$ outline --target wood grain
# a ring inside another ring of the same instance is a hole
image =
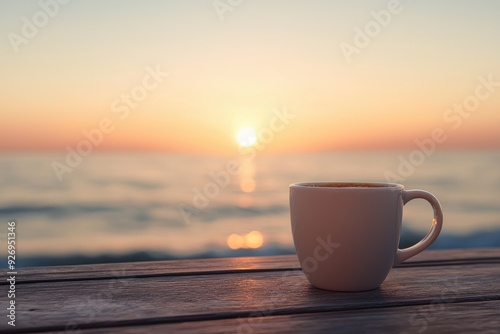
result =
[[[453,333],[469,333],[500,334],[500,301],[490,301],[488,302],[449,303],[438,303],[413,306],[389,307],[351,311],[343,311],[277,316],[258,316],[219,320],[188,322],[152,325],[142,325],[123,327],[113,327],[83,330],[80,334],[101,334],[120,333],[125,334],[148,333],[179,333],[194,334],[205,333],[209,334],[224,333],[289,333],[293,332],[304,333],[370,333],[374,334],[399,333],[403,334],[420,333],[432,334]],[[61,330],[53,334],[63,334]]]
[[[393,269],[380,289],[358,293],[343,293],[320,290],[310,286],[301,271],[271,272],[245,272],[234,274],[133,278],[80,281],[45,282],[19,285],[17,300],[18,306],[18,329],[33,330],[62,330],[72,326],[86,328],[193,321],[216,319],[246,317],[252,314],[269,315],[287,315],[320,312],[415,305],[424,305],[435,302],[446,303],[464,303],[473,301],[500,300],[500,264],[479,264],[421,267],[403,267]],[[0,331],[9,329],[5,323],[0,325]],[[0,307],[6,307],[5,298]]]
[[[129,263],[105,264],[49,267],[18,268],[18,284],[34,282],[46,282],[62,280],[111,279],[118,277],[123,278],[128,277],[132,278],[145,277],[168,276],[208,274],[231,273],[243,271],[249,272],[301,270],[296,255],[287,256],[249,257],[187,260],[160,261]],[[462,264],[472,259],[477,263],[486,263],[500,259],[500,248],[491,248],[488,249],[454,250],[432,251],[425,251],[403,263],[399,266],[423,266],[455,264]],[[0,281],[0,285],[7,285],[6,281]],[[6,270],[2,269],[0,273],[5,276]]]

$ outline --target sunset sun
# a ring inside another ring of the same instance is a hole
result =
[[[240,146],[245,147],[249,147],[256,143],[257,137],[256,132],[251,128],[242,128],[237,134],[237,141]]]

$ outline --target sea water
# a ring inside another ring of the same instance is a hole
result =
[[[389,180],[404,184],[406,189],[424,189],[434,194],[441,202],[444,213],[444,228],[432,248],[500,247],[500,150],[471,151],[438,151],[425,156],[403,151],[310,153],[279,155],[263,155],[254,157],[197,155],[162,153],[93,153],[58,177],[54,169],[54,162],[66,164],[65,156],[56,154],[3,153],[0,159],[0,246],[3,256],[6,250],[7,221],[17,221],[17,253],[19,265],[34,265],[202,257],[285,254],[293,253],[288,206],[288,184],[301,181],[362,181],[385,182]],[[421,199],[405,205],[402,246],[407,246],[425,235],[432,221],[432,208]]]

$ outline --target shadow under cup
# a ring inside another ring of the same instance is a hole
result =
[[[436,198],[430,193],[419,190],[406,191],[402,185],[389,183],[316,182],[307,182],[290,185],[290,207],[292,234],[296,251],[303,271],[311,284],[317,288],[339,291],[362,291],[377,288],[384,281],[393,265],[401,262],[425,249],[435,240],[441,228],[442,222],[441,208]],[[412,247],[402,250],[398,250],[404,204],[414,198],[424,198],[434,207],[434,220],[429,234],[421,241]]]

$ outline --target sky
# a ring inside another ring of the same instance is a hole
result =
[[[0,151],[64,151],[68,148],[85,149],[84,141],[90,142],[94,150],[230,153],[246,145],[260,145],[270,152],[410,148],[425,140],[433,140],[444,148],[500,148],[500,1],[395,1],[194,0],[162,1],[94,0],[9,0],[0,3]],[[253,138],[240,138],[242,130]]]

